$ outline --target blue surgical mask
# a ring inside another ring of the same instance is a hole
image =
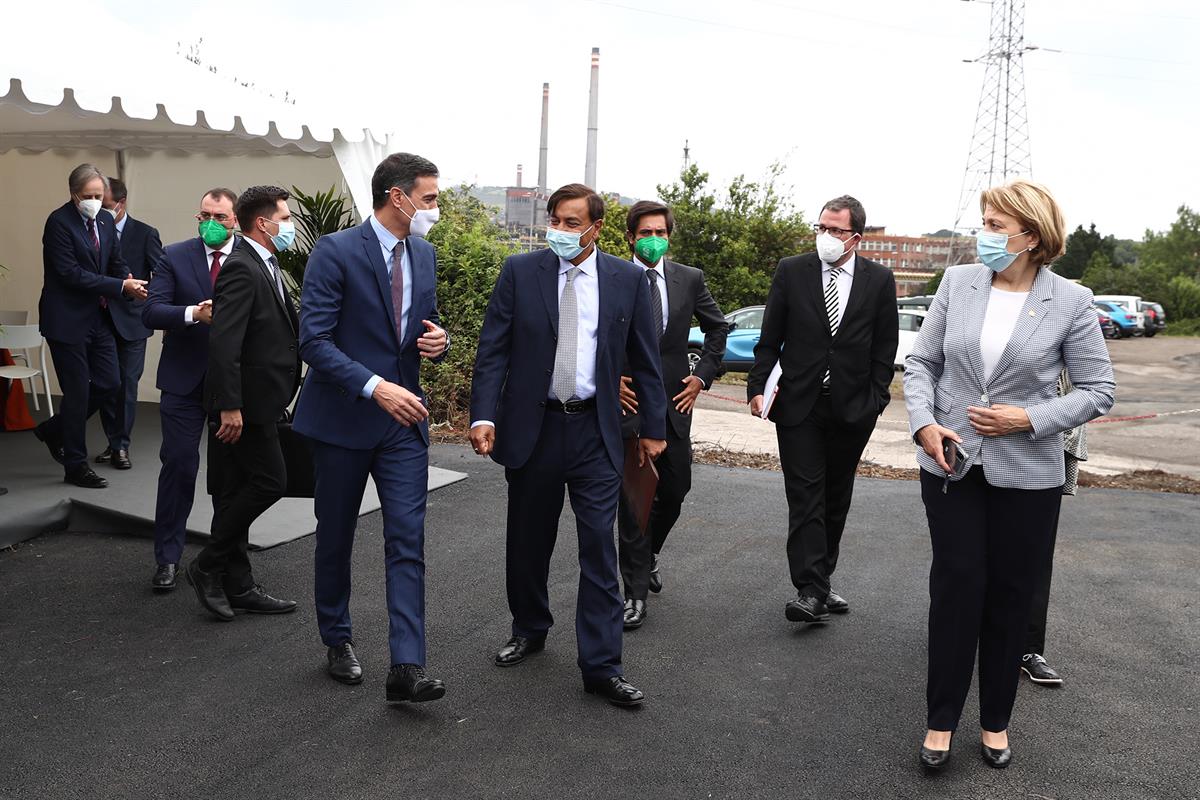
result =
[[[561,258],[570,261],[580,255],[584,249],[580,244],[581,236],[595,225],[577,233],[571,233],[548,227],[546,234],[546,241],[552,251]]]
[[[1012,253],[1007,250],[1008,240],[1017,236],[1024,235],[1028,232],[1023,232],[1010,236],[1000,233],[982,232],[977,235],[977,252],[980,262],[987,266],[997,273],[1004,271],[1016,260],[1020,253]]]
[[[278,226],[278,232],[270,238],[277,253],[282,252],[288,249],[294,241],[296,232],[294,223],[287,220],[281,221],[267,220]]]

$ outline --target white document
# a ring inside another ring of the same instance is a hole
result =
[[[773,368],[766,382],[764,390],[764,400],[761,415],[761,419],[767,419],[770,411],[775,401],[779,388],[779,382],[782,376],[782,371],[781,362],[777,362]]]

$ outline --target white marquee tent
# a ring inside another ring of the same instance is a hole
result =
[[[370,212],[370,174],[384,154],[393,151],[388,137],[360,127],[340,129],[318,111],[307,111],[245,81],[211,70],[153,43],[128,44],[137,32],[111,28],[103,38],[125,42],[120,72],[82,65],[76,43],[64,37],[22,37],[11,27],[0,55],[0,249],[0,263],[9,270],[0,277],[0,309],[29,311],[29,320],[35,323],[42,280],[41,235],[46,215],[68,199],[67,175],[75,165],[87,161],[128,183],[130,215],[159,228],[164,244],[196,235],[195,211],[202,192],[217,185],[239,191],[252,184],[271,183],[312,192],[337,186],[350,195],[360,216]],[[140,394],[142,400],[157,400],[154,382],[159,349],[156,336],[150,343]]]

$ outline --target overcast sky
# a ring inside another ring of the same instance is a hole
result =
[[[202,59],[296,93],[300,106],[314,106],[354,124],[398,131],[403,147],[435,160],[447,183],[511,184],[519,161],[525,165],[526,185],[536,181],[541,85],[551,83],[549,182],[552,187],[583,178],[590,48],[601,48],[598,189],[646,198],[679,173],[685,139],[695,160],[722,187],[733,175],[762,176],[773,160],[785,163],[785,194],[811,219],[830,196],[852,193],[866,205],[869,222],[914,235],[952,225],[985,68],[962,62],[986,51],[990,5],[960,0],[862,0],[838,3],[809,0],[563,0],[553,3],[512,0],[393,0],[166,3],[159,0],[89,3],[89,13],[108,15],[161,44],[203,39]],[[1070,227],[1094,221],[1103,232],[1133,238],[1170,225],[1180,204],[1200,205],[1200,53],[1200,7],[1183,0],[1028,0],[1025,42],[1045,49],[1024,56],[1034,178],[1049,185],[1064,207]],[[62,14],[58,3],[21,9],[32,35],[64,35],[35,15]],[[119,73],[121,60],[108,41],[97,52],[96,68]]]

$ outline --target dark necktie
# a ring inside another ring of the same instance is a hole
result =
[[[663,321],[662,298],[659,286],[659,275],[654,269],[646,270],[649,281],[652,310],[652,314],[654,321],[656,336],[661,339],[663,332]]]
[[[830,277],[825,289],[825,303],[832,337],[836,336],[840,322],[838,279],[842,271],[842,267],[833,267],[830,272]],[[823,378],[823,385],[828,386],[830,381],[830,373],[827,368]]]
[[[391,272],[391,295],[394,317],[394,324],[398,340],[403,342],[404,334],[403,291],[404,283],[402,261],[405,246],[403,241],[398,241],[392,250],[393,260]]]
[[[222,254],[219,250],[212,253],[212,262],[210,272],[211,283],[214,288],[220,271]]]
[[[86,222],[86,227],[95,250],[100,251],[100,244],[95,224],[95,220],[89,218]]]

